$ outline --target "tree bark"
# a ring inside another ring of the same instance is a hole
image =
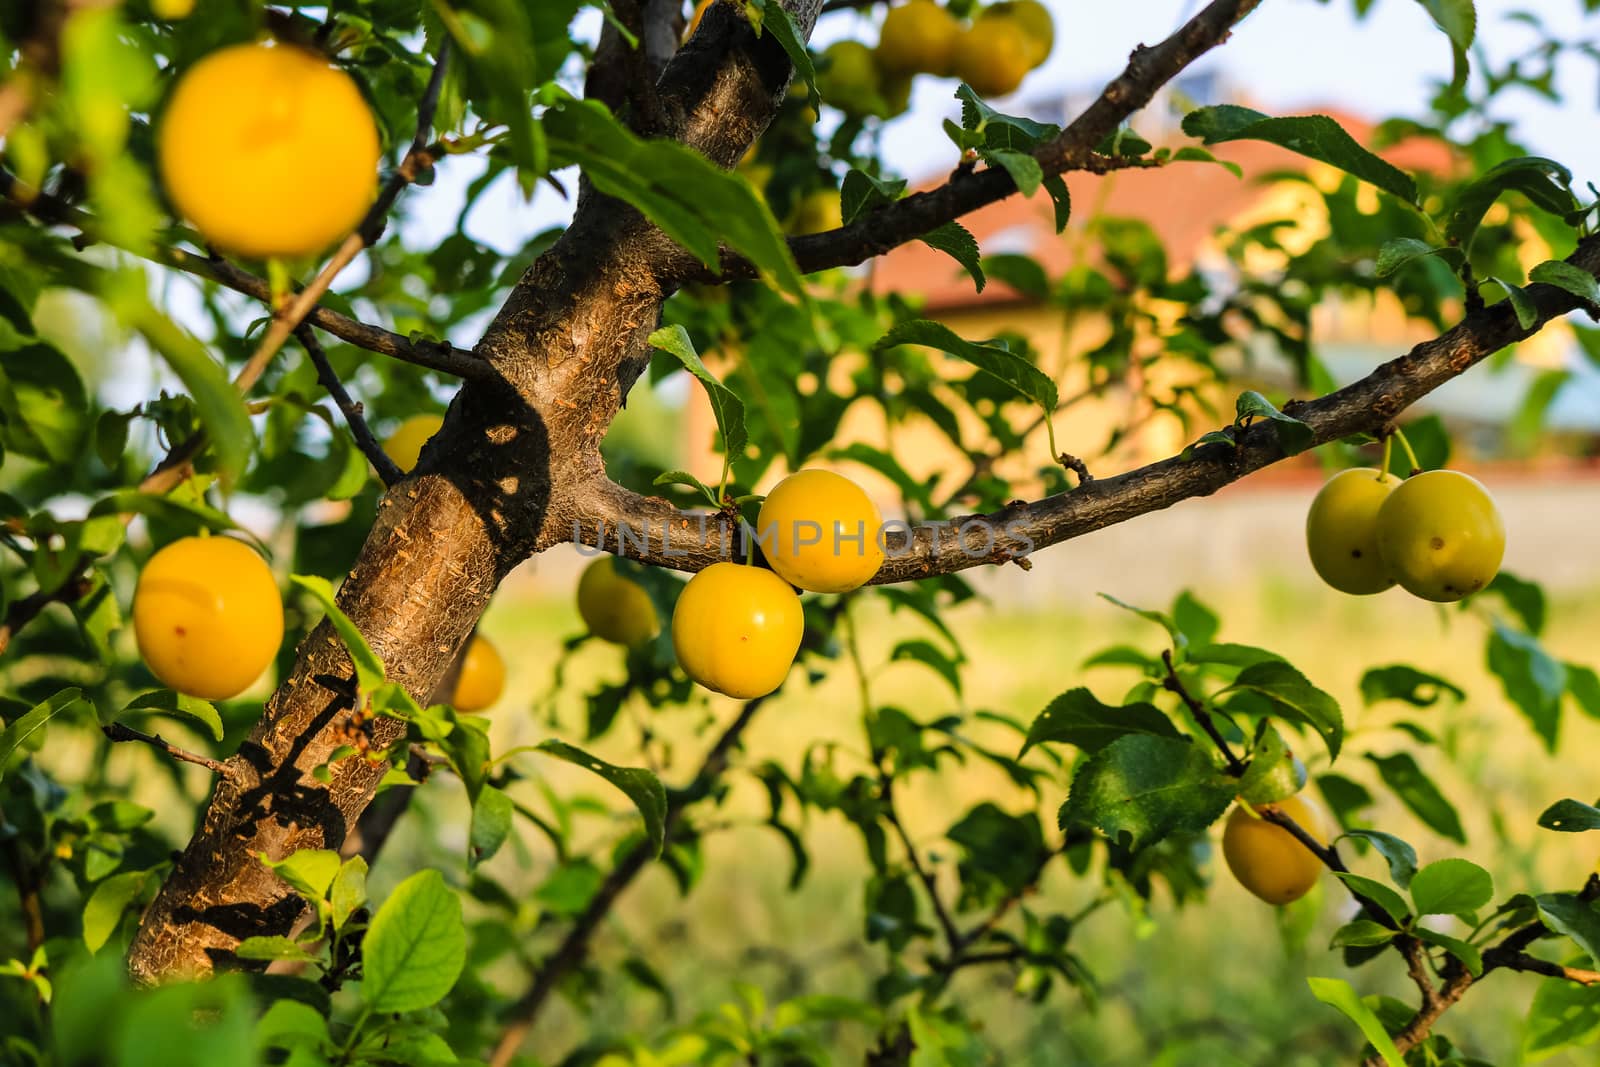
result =
[[[412,474],[385,494],[371,532],[339,593],[340,605],[388,667],[390,677],[420,699],[435,689],[505,574],[537,550],[570,538],[573,489],[601,473],[598,442],[649,358],[648,334],[657,326],[664,297],[656,266],[672,244],[635,211],[585,189],[568,232],[520,279],[475,352],[485,371],[468,379]],[[313,773],[352,738],[355,690],[350,656],[325,622],[301,644],[293,670],[266,704],[262,718],[220,778],[201,824],[144,916],[128,956],[129,971],[141,983],[205,976],[218,966],[234,966],[233,950],[244,937],[289,933],[303,911],[301,902],[257,857],[281,858],[297,850],[342,847],[388,766],[355,755],[337,761],[326,783]],[[727,166],[737,160],[770,120],[789,80],[789,62],[770,35],[759,39],[733,11],[714,11],[662,75],[658,88],[668,132]],[[400,722],[378,718],[366,724],[373,748],[383,748],[402,734]],[[821,0],[790,0],[797,22],[808,33]]]

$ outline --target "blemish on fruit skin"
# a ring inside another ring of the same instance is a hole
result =
[[[1353,549],[1351,554],[1353,558],[1359,559],[1362,558],[1362,553],[1360,549]]]
[[[1430,547],[1435,551],[1443,549],[1446,546],[1443,538],[1436,536],[1430,539]]]

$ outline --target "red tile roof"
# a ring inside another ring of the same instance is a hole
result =
[[[1073,264],[1072,234],[1094,210],[1106,216],[1140,218],[1151,225],[1166,246],[1172,271],[1185,272],[1206,240],[1223,225],[1239,216],[1264,197],[1267,188],[1257,179],[1278,171],[1304,172],[1312,164],[1303,157],[1264,142],[1242,141],[1215,146],[1216,157],[1238,164],[1245,174],[1242,180],[1223,167],[1198,162],[1177,164],[1157,169],[1119,171],[1105,177],[1076,172],[1065,177],[1074,209],[1067,233],[1055,234],[1051,199],[1042,190],[1030,198],[1014,195],[960,219],[974,235],[985,254],[1011,252],[1031,255],[1055,278]],[[929,311],[1022,301],[1027,299],[1003,283],[991,282],[982,293],[976,293],[969,277],[950,257],[918,241],[897,248],[878,261],[871,283],[878,292],[891,289],[925,296]],[[1379,153],[1402,170],[1439,172],[1452,168],[1451,150],[1438,141],[1414,137]],[[1329,113],[1358,141],[1369,144],[1372,124],[1335,111]],[[928,190],[943,182],[943,175],[915,186]]]

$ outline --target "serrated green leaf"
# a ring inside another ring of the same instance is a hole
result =
[[[1277,118],[1238,105],[1219,105],[1200,109],[1184,117],[1182,125],[1185,132],[1210,144],[1239,140],[1265,141],[1333,166],[1413,204],[1418,202],[1416,183],[1410,176],[1362,147],[1333,119],[1324,115]]]
[[[1355,893],[1374,903],[1397,924],[1404,924],[1409,916],[1410,910],[1404,898],[1396,891],[1384,883],[1350,872],[1335,872],[1336,876]]]
[[[1408,808],[1434,831],[1464,845],[1466,837],[1455,809],[1409,754],[1400,753],[1390,756],[1366,755],[1379,770],[1380,776]]]
[[[1368,919],[1357,919],[1339,928],[1333,935],[1329,944],[1329,949],[1347,946],[1373,946],[1386,944],[1396,936],[1398,931]]]
[[[98,883],[86,903],[82,914],[83,938],[86,946],[91,954],[98,953],[117,929],[126,911],[140,896],[155,870],[143,870],[115,874]]]
[[[1286,455],[1295,455],[1309,447],[1315,437],[1310,426],[1300,420],[1285,414],[1258,392],[1246,391],[1239,396],[1236,403],[1236,417],[1240,424],[1251,418],[1265,418],[1270,420],[1280,447]]]
[[[1431,707],[1447,692],[1457,701],[1465,700],[1466,694],[1462,689],[1442,677],[1402,664],[1368,669],[1362,676],[1359,686],[1364,703],[1369,706],[1385,700],[1399,700],[1417,707]]]
[[[841,217],[846,224],[854,222],[864,215],[884,205],[891,203],[900,198],[908,183],[903,179],[885,179],[852,167],[846,174],[841,186]]]
[[[1143,734],[1177,739],[1181,736],[1169,719],[1151,703],[1138,702],[1118,707],[1102,703],[1086,688],[1078,687],[1059,695],[1035,719],[1018,754],[1019,759],[1038,743],[1056,743],[1072,745],[1087,753],[1099,752],[1120,737],[1132,734]]]
[[[364,857],[357,855],[343,862],[329,889],[330,917],[334,930],[342,929],[355,912],[366,906],[368,899],[366,886],[368,871],[368,863]]]
[[[1392,834],[1374,830],[1355,829],[1348,832],[1343,836],[1368,840],[1387,861],[1392,880],[1403,889],[1408,888],[1417,871],[1417,854],[1410,844]]]
[[[1539,323],[1539,310],[1523,288],[1497,277],[1490,277],[1488,280],[1498,285],[1505,291],[1508,301],[1514,312],[1520,326],[1524,329],[1531,329]]]
[[[1337,759],[1343,740],[1343,720],[1338,704],[1331,696],[1314,685],[1292,665],[1279,659],[1256,664],[1242,670],[1234,683],[1222,691],[1252,693],[1263,699],[1277,717],[1309,726],[1321,736],[1331,756]]]
[[[961,359],[1009,386],[1021,395],[1038,403],[1047,411],[1054,409],[1058,401],[1057,387],[1053,380],[1022,356],[1000,346],[966,341],[946,326],[930,320],[908,320],[897,325],[874,344],[874,351],[905,344],[918,345],[934,348]]]
[[[1571,799],[1564,799],[1551,805],[1539,816],[1538,824],[1541,828],[1568,833],[1600,830],[1600,808]]]
[[[1482,220],[1495,201],[1507,191],[1517,190],[1538,206],[1560,216],[1579,206],[1570,190],[1571,172],[1559,163],[1543,157],[1516,157],[1497,164],[1461,191],[1445,227],[1445,236],[1453,244],[1468,248]]]
[[[761,19],[757,31],[764,33],[770,32],[784,50],[789,59],[795,74],[806,85],[808,105],[815,110],[821,107],[821,98],[816,85],[816,71],[803,37],[787,9],[780,3],[767,3],[762,5]]]
[[[1418,915],[1467,915],[1489,904],[1493,898],[1493,879],[1486,870],[1464,859],[1448,858],[1428,864],[1417,871],[1409,888]]]
[[[1222,815],[1234,797],[1234,784],[1203,748],[1189,741],[1137,733],[1118,738],[1082,762],[1075,773],[1068,800],[1061,809],[1060,820],[1063,825],[1081,824],[1095,827],[1116,841],[1124,832],[1129,836],[1128,847],[1136,849],[1160,840],[1173,833],[1202,831]]]
[[[743,401],[707,369],[697,352],[686,330],[680,324],[659,328],[649,336],[650,345],[675,357],[704,387],[710,400],[714,416],[723,438],[725,454],[731,458],[741,455],[746,443],[745,411]]]
[[[1550,752],[1555,752],[1558,739],[1563,695],[1568,687],[1565,667],[1548,654],[1536,638],[1506,626],[1496,620],[1492,625],[1487,645],[1487,666],[1500,681],[1507,698],[1523,713]]]
[[[219,713],[210,702],[168,690],[157,690],[138,695],[123,708],[122,716],[132,712],[177,716],[194,720],[205,726],[210,732],[214,740],[221,741],[224,735],[224,729]]]
[[[973,279],[977,291],[982,292],[987,282],[981,264],[981,254],[975,238],[960,223],[952,221],[922,235],[919,239],[930,247],[947,254],[963,267]]]
[[[1375,274],[1380,279],[1388,279],[1406,266],[1432,256],[1436,256],[1451,261],[1453,265],[1459,265],[1464,259],[1459,249],[1451,247],[1437,247],[1415,238],[1399,237],[1385,242],[1380,248],[1375,265]]]
[[[2,778],[12,756],[19,747],[57,715],[70,710],[81,710],[93,713],[93,705],[82,698],[82,690],[74,687],[61,690],[8,723],[0,735],[0,778]]]
[[[667,803],[665,790],[658,777],[648,769],[620,767],[601,760],[568,743],[552,739],[535,746],[537,750],[589,770],[603,778],[620,790],[634,803],[644,820],[646,834],[657,856],[661,854],[664,844]]]
[[[1600,910],[1593,901],[1585,900],[1577,893],[1560,893],[1535,896],[1535,902],[1541,917],[1550,929],[1570,938],[1596,962],[1600,964]]]
[[[1529,273],[1529,282],[1548,284],[1560,288],[1592,306],[1600,304],[1600,282],[1590,273],[1572,264],[1556,259],[1537,264]]]
[[[468,848],[469,867],[474,867],[488,860],[500,850],[510,832],[514,810],[513,802],[507,794],[491,786],[484,786],[473,803]]]
[[[466,960],[466,936],[460,897],[447,886],[438,870],[423,870],[401,882],[375,914],[363,942],[364,977],[360,993],[367,1006],[377,1012],[404,1012],[429,1007],[443,998],[454,987]]]
[[[341,858],[337,852],[330,850],[298,850],[281,860],[275,861],[262,854],[258,857],[262,863],[309,901],[315,903],[325,900],[331,886],[341,869]]]
[[[327,579],[313,575],[290,575],[290,581],[313,597],[324,609],[328,620],[340,637],[352,658],[359,687],[363,692],[370,693],[383,684],[386,678],[384,665],[355,625],[338,606],[335,594]]]
[[[1482,975],[1484,965],[1480,950],[1468,942],[1439,932],[1428,927],[1418,925],[1413,932],[1421,941],[1443,948],[1459,960],[1474,977]]]

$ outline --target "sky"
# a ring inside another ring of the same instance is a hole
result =
[[[1296,114],[1331,107],[1373,118],[1421,113],[1432,83],[1448,76],[1451,63],[1448,43],[1416,0],[1378,0],[1365,20],[1355,19],[1352,0],[1266,0],[1226,43],[1190,69],[1216,73],[1272,114]],[[1120,71],[1134,45],[1159,41],[1200,8],[1200,0],[1044,0],[1057,17],[1057,43],[1051,57],[1001,109],[1030,115],[1030,105],[1045,109],[1064,94],[1079,96],[1096,90]],[[1558,70],[1565,102],[1558,107],[1524,90],[1512,90],[1496,113],[1514,120],[1532,150],[1566,163],[1580,178],[1600,182],[1600,140],[1594,134],[1600,79],[1595,61],[1572,55]],[[910,112],[884,127],[885,153],[903,173],[915,179],[951,168],[955,150],[939,128],[943,118],[957,115],[953,81],[918,77]],[[488,191],[468,218],[469,235],[508,254],[541,230],[570,218],[571,205],[544,185],[530,203],[523,201],[510,179],[503,179]],[[1519,54],[1537,40],[1530,30],[1507,17],[1518,10],[1536,10],[1554,34],[1571,40],[1587,34],[1600,39],[1600,16],[1583,17],[1581,0],[1478,0],[1480,46],[1501,59]],[[402,233],[419,244],[434,242],[454,228],[466,187],[482,170],[477,161],[457,158],[442,165],[435,185],[412,193]],[[822,19],[813,42],[821,46],[846,37],[875,41],[874,17],[845,11]],[[592,35],[598,16],[591,10],[582,28]]]

